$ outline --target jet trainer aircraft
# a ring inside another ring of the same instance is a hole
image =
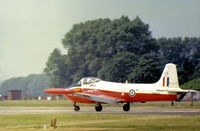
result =
[[[67,88],[51,88],[44,91],[45,93],[52,94],[61,94],[63,95],[74,102],[74,110],[79,112],[80,108],[80,107],[75,104],[77,103],[92,103],[96,104],[95,109],[98,112],[102,111],[102,104],[110,104],[127,103],[123,105],[123,110],[125,111],[129,111],[130,109],[130,103],[137,102],[142,102],[144,103],[148,101],[179,101],[189,92],[193,92],[193,90],[184,90],[179,87],[176,65],[169,63],[171,64],[166,64],[163,72],[160,79],[156,83],[150,84],[140,84],[124,83],[120,83],[104,81],[100,79],[93,77],[86,77],[81,79],[78,83]]]

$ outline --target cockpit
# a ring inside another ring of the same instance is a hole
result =
[[[77,84],[77,85],[86,84],[90,84],[95,83],[101,81],[101,79],[94,77],[85,77],[81,79]]]
[[[83,85],[86,84],[93,84],[97,82],[101,81],[101,79],[94,77],[83,77],[80,81],[75,84],[73,84],[67,87],[68,88],[79,86],[81,86],[83,83]]]

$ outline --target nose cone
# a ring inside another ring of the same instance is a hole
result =
[[[47,89],[43,91],[48,94],[53,94],[57,95],[62,94],[70,94],[74,93],[74,90],[72,90],[64,88],[49,88],[51,89]]]
[[[47,89],[43,91],[44,93],[51,94],[52,93],[52,89]]]
[[[50,94],[64,94],[65,90],[65,88],[52,88],[44,90],[45,93]]]

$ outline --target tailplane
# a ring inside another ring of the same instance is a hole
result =
[[[176,65],[171,63],[167,64],[166,64],[163,72],[160,79],[159,80],[156,84],[157,84],[161,87],[175,88],[179,88],[179,85],[177,72]]]

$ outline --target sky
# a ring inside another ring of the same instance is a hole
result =
[[[200,37],[200,0],[0,0],[0,79],[7,79],[12,77],[25,76],[32,74],[37,74],[42,73],[49,56],[55,47],[56,48],[60,49],[64,52],[66,52],[62,45],[61,41],[66,33],[72,28],[73,24],[75,24],[89,20],[94,20],[100,18],[108,18],[112,19],[119,18],[123,15],[128,16],[131,20],[138,16],[140,17],[142,21],[149,24],[153,37],[157,38],[162,37]]]

